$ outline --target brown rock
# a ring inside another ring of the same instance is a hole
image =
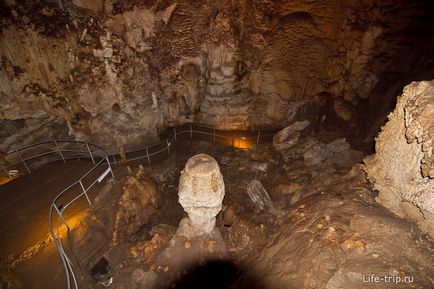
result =
[[[141,165],[134,176],[128,176],[127,179],[122,188],[122,194],[118,200],[117,209],[112,236],[112,241],[116,244],[120,241],[128,240],[135,232],[148,222],[149,218],[153,215],[156,210],[158,205],[155,183],[147,177],[142,166]]]

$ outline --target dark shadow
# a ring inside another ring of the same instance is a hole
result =
[[[227,289],[254,288],[258,289],[263,288],[258,280],[254,280],[243,270],[239,268],[232,262],[228,261],[214,260],[190,269],[187,273],[177,280],[174,285],[166,288],[185,289]]]

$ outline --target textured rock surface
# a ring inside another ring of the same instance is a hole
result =
[[[134,176],[128,176],[122,188],[122,194],[118,201],[118,208],[116,214],[113,230],[112,241],[115,245],[121,241],[126,241],[144,225],[148,222],[150,217],[154,214],[157,209],[158,203],[155,184],[146,176],[143,166],[140,165],[139,168]]]
[[[363,152],[351,149],[349,144],[345,138],[339,138],[327,143],[322,142],[317,138],[312,136],[308,121],[302,121],[300,122],[295,122],[277,133],[273,138],[273,148],[280,154],[287,165],[291,165],[295,161],[302,159],[307,165],[337,165],[349,168],[355,163],[361,160],[363,156]]]
[[[248,262],[248,272],[232,288],[306,289],[310,288],[323,289],[350,288],[358,289],[367,288],[430,288],[434,283],[434,261],[432,257],[434,246],[426,239],[420,238],[418,230],[414,231],[411,224],[394,216],[379,206],[371,205],[361,198],[344,187],[341,195],[331,196],[332,195],[314,196],[302,201],[287,214],[281,221],[283,225],[274,236],[270,237],[266,246],[259,256]],[[381,277],[390,276],[401,277],[400,282],[364,282],[370,273]]]
[[[397,107],[389,116],[389,120],[382,130],[376,140],[376,153],[365,160],[365,171],[379,193],[377,201],[399,216],[407,218],[417,223],[421,229],[429,234],[434,238],[434,188],[433,169],[434,115],[434,81],[424,81],[422,82],[415,82],[405,87],[403,94],[398,99]]]
[[[283,213],[280,209],[276,207],[270,198],[269,194],[268,194],[263,185],[259,180],[255,179],[251,181],[247,187],[247,194],[255,205],[257,205],[260,211],[264,209],[265,209],[270,213],[277,217],[279,217],[283,215]]]
[[[180,225],[179,234],[189,236],[197,236],[210,233],[214,229],[215,223],[215,216],[219,213],[222,208],[222,203],[225,193],[225,188],[222,175],[215,159],[208,155],[203,154],[199,154],[190,158],[186,164],[179,181],[179,202],[183,208],[187,213],[189,217],[181,221]]]
[[[189,121],[201,122],[228,128],[283,127],[307,111],[310,115],[325,120],[321,125],[333,124],[362,139],[367,135],[376,133],[378,116],[385,114],[396,92],[411,74],[411,80],[432,72],[432,35],[429,13],[432,9],[432,1],[322,1],[200,1],[144,1],[75,0],[71,1],[5,1],[1,3],[0,71],[1,119],[17,122],[38,116],[47,127],[54,117],[65,120],[59,131],[62,136],[68,133],[78,139],[92,141],[116,151],[122,144],[128,149],[157,139],[159,132],[168,126]],[[18,133],[16,143],[7,142],[2,150],[18,144],[21,137]],[[369,125],[356,127],[360,123],[374,124],[372,131]]]

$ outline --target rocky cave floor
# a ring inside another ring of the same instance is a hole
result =
[[[376,193],[366,179],[359,154],[340,152],[328,157],[322,164],[310,165],[300,160],[287,164],[274,152],[271,143],[247,150],[236,149],[204,142],[185,142],[179,144],[176,153],[168,159],[150,167],[139,168],[139,163],[117,167],[116,182],[110,182],[100,194],[94,205],[70,239],[69,246],[74,253],[73,258],[82,264],[80,282],[95,284],[96,288],[104,288],[100,284],[112,277],[110,288],[409,288],[434,288],[434,243],[414,225],[395,216],[375,202]],[[199,153],[209,154],[217,160],[224,178],[226,190],[222,211],[217,217],[216,227],[221,235],[205,237],[201,240],[172,240],[181,219],[186,216],[178,202],[177,190],[180,173],[189,157]],[[270,198],[258,191],[258,184],[262,184]],[[142,221],[136,224],[136,232],[130,230],[138,215]],[[383,279],[377,283],[372,276],[378,276]]]

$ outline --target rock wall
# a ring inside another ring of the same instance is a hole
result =
[[[394,79],[401,79],[401,73],[426,70],[432,74],[432,49],[429,11],[432,1],[343,1],[329,0],[324,2],[304,1],[193,1],[189,0],[149,1],[98,0],[84,1],[1,1],[0,42],[0,92],[1,98],[0,119],[16,122],[37,116],[49,125],[51,115],[64,120],[63,128],[57,131],[59,135],[68,134],[78,139],[92,141],[112,150],[124,146],[130,148],[154,141],[165,127],[190,121],[199,122],[226,128],[277,128],[289,124],[306,112],[321,116],[323,125],[334,124],[363,139],[370,131],[359,123],[373,123],[385,111],[394,95],[377,99],[372,91],[385,85],[383,73],[395,73]],[[7,134],[19,138],[16,131],[8,129]],[[11,144],[0,149],[6,150]]]
[[[372,156],[365,159],[365,170],[370,181],[374,184],[374,188],[379,191],[377,201],[399,216],[417,223],[420,228],[434,238],[434,160],[433,156],[434,128],[434,81],[425,81],[421,82],[414,82],[405,87],[403,94],[398,99],[397,108],[389,115],[389,119],[376,140],[376,153]]]

